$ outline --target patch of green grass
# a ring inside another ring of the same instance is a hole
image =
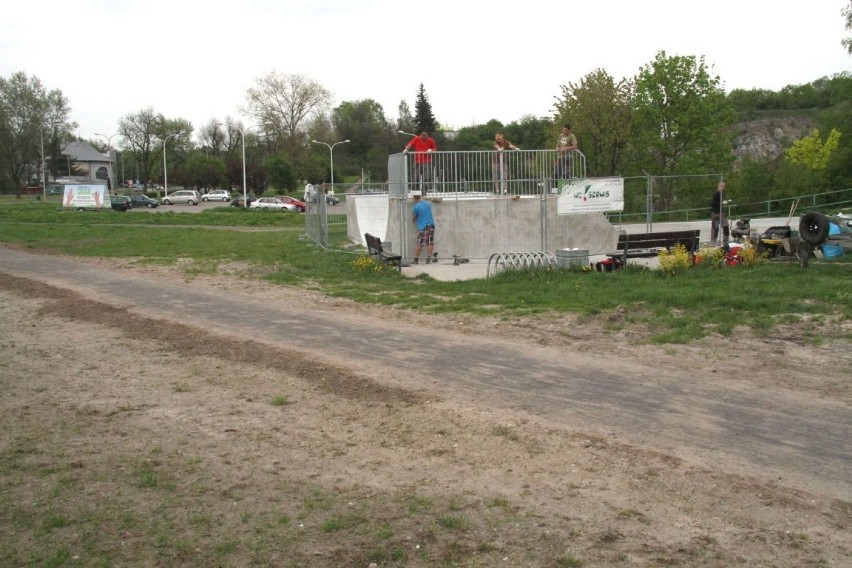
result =
[[[144,469],[138,473],[137,480],[137,486],[144,488],[153,488],[158,486],[158,480],[154,472],[148,469]]]
[[[327,511],[331,509],[335,502],[335,497],[330,493],[319,487],[313,487],[303,499],[302,508],[305,512],[309,513],[317,511]]]
[[[432,506],[431,500],[425,497],[415,495],[407,499],[406,510],[410,515],[416,514],[416,513],[429,510]]]
[[[491,508],[495,508],[497,507],[505,509],[509,507],[509,503],[508,498],[502,495],[499,495],[485,501],[486,507]]]
[[[583,561],[576,558],[571,553],[567,553],[562,556],[556,561],[556,566],[559,568],[575,568],[580,567],[584,565]]]
[[[449,282],[436,281],[426,276],[406,279],[394,270],[371,270],[364,260],[363,249],[347,241],[344,223],[330,228],[331,250],[324,250],[304,237],[304,218],[299,215],[264,215],[222,207],[198,213],[120,214],[61,211],[54,204],[0,205],[0,240],[34,250],[82,256],[125,258],[141,264],[180,265],[189,279],[197,275],[222,272],[320,291],[331,296],[431,313],[452,313],[493,316],[508,320],[525,315],[569,313],[602,321],[609,330],[621,330],[629,326],[643,326],[647,342],[673,345],[689,343],[710,334],[730,335],[741,325],[766,336],[783,324],[852,319],[852,297],[848,285],[852,258],[828,262],[813,261],[808,269],[770,262],[759,265],[713,268],[704,265],[667,277],[657,271],[631,268],[610,273],[550,270],[501,272],[492,278]],[[241,227],[265,227],[270,230],[244,232]],[[850,331],[842,339],[852,339]]]
[[[520,436],[510,427],[505,425],[498,425],[493,428],[492,432],[495,436],[499,436],[516,442],[520,440]]]
[[[292,403],[287,397],[282,395],[275,395],[270,400],[270,404],[274,406],[282,406],[287,405]]]
[[[471,525],[470,519],[465,515],[445,514],[447,515],[441,515],[438,519],[438,523],[444,528],[454,530],[464,531],[470,529]]]
[[[59,512],[55,512],[48,515],[44,522],[44,528],[47,530],[51,530],[66,527],[69,523],[69,518],[63,513]]]

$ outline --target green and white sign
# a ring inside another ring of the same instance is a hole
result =
[[[624,179],[619,177],[606,178],[560,180],[558,187],[557,214],[562,215],[597,212],[624,211]]]
[[[111,208],[111,204],[106,185],[85,185],[79,184],[77,185],[65,185],[63,199],[63,207],[70,208],[79,208],[92,209]]]

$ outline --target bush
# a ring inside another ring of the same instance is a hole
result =
[[[658,256],[660,269],[663,274],[667,276],[672,276],[687,269],[693,264],[693,260],[692,256],[685,246],[678,244],[670,251],[661,251]]]

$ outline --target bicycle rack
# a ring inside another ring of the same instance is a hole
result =
[[[504,270],[523,270],[544,269],[550,267],[557,267],[556,258],[554,254],[550,252],[524,252],[520,253],[496,253],[492,254],[488,261],[486,278],[492,276],[492,269],[494,274]]]

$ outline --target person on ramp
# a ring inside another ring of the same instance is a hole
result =
[[[423,248],[426,247],[426,265],[433,261],[433,253],[435,225],[430,202],[422,200],[421,192],[413,192],[413,198],[415,203],[412,210],[412,219],[417,227],[417,239],[413,264],[416,265],[419,263],[419,257]]]
[[[432,180],[432,152],[437,150],[437,146],[435,141],[426,131],[422,131],[419,136],[414,136],[405,147],[402,153],[407,153],[412,147],[415,153],[414,160],[414,180],[415,184],[420,190],[425,192],[428,188]]]

